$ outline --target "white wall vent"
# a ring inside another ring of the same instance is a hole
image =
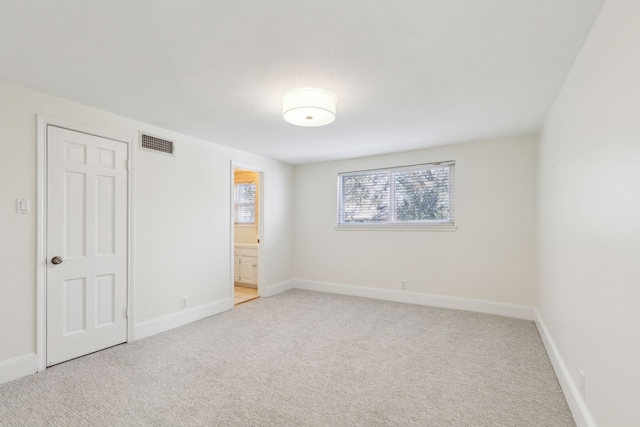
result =
[[[140,132],[140,148],[143,149],[162,153],[166,154],[173,155],[175,150],[174,142],[169,140],[164,139],[144,133]]]

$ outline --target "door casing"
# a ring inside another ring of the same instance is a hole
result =
[[[74,131],[93,135],[118,141],[127,144],[129,173],[127,188],[128,195],[127,220],[127,308],[128,312],[127,325],[127,343],[133,340],[134,313],[133,288],[133,223],[134,201],[133,192],[134,170],[134,153],[132,140],[100,130],[79,125],[62,120],[41,115],[37,115],[37,242],[36,265],[36,341],[37,371],[42,373],[46,368],[46,336],[47,318],[46,313],[47,243],[47,196],[47,126],[52,125]]]

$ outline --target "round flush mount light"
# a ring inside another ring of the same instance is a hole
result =
[[[302,88],[289,91],[283,95],[283,116],[284,120],[294,125],[310,127],[321,126],[331,123],[335,120],[336,108],[336,97],[331,93],[325,90],[316,88]]]

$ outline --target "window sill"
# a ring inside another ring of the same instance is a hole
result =
[[[373,225],[370,224],[360,225],[349,224],[351,225],[336,225],[334,230],[341,231],[356,231],[354,230],[363,231],[415,231],[438,232],[455,232],[458,227],[454,225],[427,225],[405,224],[395,224]]]

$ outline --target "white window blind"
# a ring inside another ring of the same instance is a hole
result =
[[[238,224],[251,224],[255,223],[255,199],[256,183],[244,183],[234,185],[235,216],[234,221]]]
[[[338,175],[338,225],[410,224],[417,225],[443,225],[450,226],[454,224],[454,161],[416,165],[398,168],[342,173]]]

